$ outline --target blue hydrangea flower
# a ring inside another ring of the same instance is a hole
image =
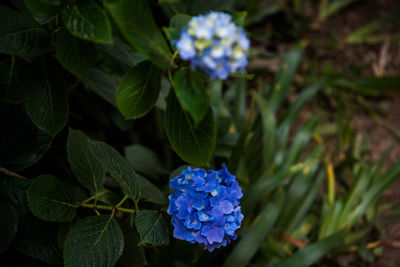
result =
[[[239,200],[243,195],[240,187],[234,176],[229,173],[225,165],[223,165],[222,169],[217,171],[213,170],[206,171],[202,169],[193,169],[189,167],[185,169],[177,176],[170,181],[170,186],[175,192],[169,196],[170,203],[169,204],[168,212],[172,217],[172,223],[174,227],[173,234],[175,238],[187,241],[191,243],[199,243],[204,244],[205,248],[211,252],[215,249],[228,244],[237,238],[235,231],[240,228],[243,217],[239,204]]]
[[[213,78],[226,79],[229,74],[244,69],[248,62],[247,58],[250,42],[243,29],[235,25],[232,21],[231,15],[221,12],[211,12],[205,15],[196,16],[192,18],[182,32],[179,39],[175,43],[180,56],[184,60],[190,60],[193,68],[197,68],[207,72]]]

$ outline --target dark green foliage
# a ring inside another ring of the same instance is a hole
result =
[[[25,89],[25,105],[27,113],[35,125],[41,130],[51,135],[54,135],[61,131],[67,122],[69,113],[67,89],[63,78],[57,64],[50,59],[38,58],[33,64],[29,70],[28,80]]]
[[[104,10],[93,0],[89,0],[89,1],[67,4],[63,11],[63,19],[64,19],[66,28],[74,35],[82,39],[94,42],[103,43],[112,43],[112,38],[111,25],[108,19]]]
[[[203,166],[208,166],[215,146],[216,138],[216,131],[214,117],[210,108],[207,113],[201,121],[196,125],[189,115],[182,108],[174,92],[170,92],[167,103],[167,107],[164,119],[166,132],[169,140],[172,146],[179,156],[183,158],[186,161],[194,165]]]
[[[161,73],[154,65],[147,61],[145,61],[132,68],[125,74],[118,87],[116,93],[116,99],[118,107],[126,119],[135,119],[144,115],[152,109],[158,97],[161,85]]]
[[[124,240],[121,230],[115,218],[113,218],[107,215],[101,216],[87,217],[78,221],[72,228],[65,241],[64,256],[64,263],[66,267],[73,266],[114,266],[117,261],[123,252]]]
[[[86,135],[81,132],[70,129],[68,138],[67,145],[68,160],[75,175],[78,181],[84,186],[97,194],[102,189],[105,178],[105,170],[102,164],[96,160],[95,155],[91,148],[89,139]]]
[[[11,55],[27,57],[32,57],[40,55],[46,52],[50,46],[49,40],[50,36],[48,32],[26,15],[15,11],[5,6],[0,6],[0,53],[3,53]]]
[[[67,30],[63,29],[57,33],[56,38],[56,57],[63,66],[66,69],[76,76],[81,78],[85,77],[92,67],[93,67],[96,60],[96,53],[95,49],[94,44],[80,39],[71,35]]]
[[[27,191],[27,199],[29,207],[33,214],[42,220],[58,222],[70,221],[75,217],[76,211],[76,207],[74,201],[73,193],[71,189],[56,178],[49,175],[43,175],[35,179]]]
[[[154,21],[152,13],[146,0],[120,0],[116,1],[105,2],[105,7],[111,14],[125,38],[141,53],[144,55],[160,68],[165,69],[170,66],[170,59],[171,53],[166,41]]]
[[[169,245],[169,233],[168,228],[162,217],[162,215],[156,212],[148,210],[142,210],[136,215],[135,222],[140,238],[140,244],[147,243],[153,245]]]
[[[110,146],[102,142],[96,141],[89,141],[89,148],[93,153],[94,157],[112,177],[116,180],[123,190],[125,194],[129,196],[133,200],[138,200],[140,192],[140,181],[138,177],[133,169],[127,160],[125,159],[116,151]]]
[[[319,22],[357,4],[354,0],[321,0],[318,19],[308,18],[311,1],[292,0],[288,5],[258,0],[201,1],[163,0],[156,1],[138,0],[12,0],[0,5],[0,253],[6,264],[29,266],[51,265],[56,266],[298,266],[325,265],[328,254],[329,263],[336,265],[335,253],[355,248],[364,259],[371,262],[375,252],[368,247],[368,242],[379,239],[390,207],[379,204],[382,193],[400,176],[400,163],[386,167],[386,157],[377,162],[365,160],[365,139],[358,136],[351,124],[355,102],[383,125],[385,106],[376,104],[388,94],[395,95],[400,84],[399,76],[361,76],[364,66],[338,71],[312,58],[335,46],[312,38],[324,26]],[[236,241],[211,253],[193,244],[173,238],[173,228],[168,211],[169,181],[187,167],[219,169],[223,162],[235,176],[244,190],[240,205],[244,218]],[[192,17],[211,10],[229,13],[236,25],[243,27],[251,42],[248,73],[236,72],[224,81],[212,79],[180,58],[175,43]],[[397,9],[347,35],[347,43],[382,43],[388,35],[397,44]],[[397,130],[386,125],[400,139]]]
[[[1,103],[0,108],[0,128],[2,129],[0,132],[0,166],[15,171],[21,170],[30,166],[38,161],[49,148],[52,140],[52,137],[39,130],[30,120],[26,113],[24,108],[22,105],[18,105]]]
[[[0,254],[6,252],[14,238],[17,232],[19,218],[16,210],[14,206],[9,200],[5,199],[0,199]]]
[[[184,111],[190,115],[194,122],[196,127],[203,118],[207,112],[209,108],[208,100],[208,96],[204,85],[205,83],[200,73],[193,71],[188,68],[184,68],[176,72],[173,77],[173,86],[177,97]]]

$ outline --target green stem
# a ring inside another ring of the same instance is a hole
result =
[[[102,192],[93,196],[88,198],[88,199],[83,200],[82,203],[86,203],[94,199],[95,199],[97,203],[97,198],[102,195],[106,193],[105,191],[103,192]]]
[[[125,197],[114,207],[118,208],[123,204],[128,197],[128,195],[123,196]]]
[[[98,205],[86,203],[81,203],[77,205],[81,206],[80,207],[96,209],[103,210],[114,211],[116,210],[127,213],[135,213],[136,211],[132,209],[117,207],[102,205]]]

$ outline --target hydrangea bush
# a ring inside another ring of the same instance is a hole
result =
[[[179,52],[180,57],[184,60],[189,60],[193,68],[197,68],[202,70],[209,74],[212,78],[218,78],[223,80],[227,78],[229,74],[241,70],[243,71],[248,62],[247,58],[250,42],[242,28],[237,26],[233,23],[231,15],[221,12],[210,12],[210,13],[193,17],[188,24],[183,30],[179,38],[176,42],[176,46]]]
[[[286,261],[289,254],[295,255],[284,266],[308,266],[343,241],[342,229],[361,229],[367,219],[364,215],[374,203],[400,172],[400,164],[381,176],[376,167],[361,166],[358,156],[353,177],[360,175],[349,194],[347,187],[334,190],[334,176],[329,179],[330,197],[318,197],[326,177],[324,165],[329,155],[319,155],[325,145],[316,133],[320,113],[313,116],[300,128],[297,118],[299,111],[323,86],[318,82],[300,92],[296,99],[284,102],[301,57],[303,45],[296,45],[282,58],[282,66],[274,80],[261,77],[248,85],[261,89],[246,93],[247,80],[253,75],[244,75],[250,44],[243,27],[247,14],[231,10],[234,5],[251,16],[246,22],[262,25],[262,20],[281,8],[274,5],[271,10],[257,10],[257,5],[267,1],[230,1],[66,0],[20,0],[2,2],[0,10],[0,253],[4,262],[11,262],[16,266],[146,266],[225,266],[272,265]],[[183,163],[202,168],[186,168],[169,182],[169,174]],[[307,249],[299,249],[290,240],[307,241]],[[204,170],[219,162],[228,162],[219,170]],[[245,197],[234,175],[244,183]],[[290,11],[280,10],[277,22]],[[330,175],[342,170],[330,166]],[[254,54],[265,55],[259,45]],[[344,177],[348,175],[347,164],[344,172],[336,175]],[[167,199],[168,184],[174,191]],[[239,227],[245,226],[236,242]],[[243,225],[243,212],[249,225]],[[262,86],[267,79],[272,83]],[[226,12],[213,12],[212,8]],[[204,14],[192,17],[188,14]],[[362,194],[356,194],[362,186]]]
[[[229,173],[225,165],[223,165],[222,169],[217,171],[213,170],[206,171],[203,169],[193,169],[189,167],[185,169],[177,176],[170,181],[170,186],[175,192],[169,196],[170,203],[169,204],[168,212],[172,217],[172,223],[175,229],[173,233],[174,237],[194,243],[199,243],[204,244],[204,248],[211,252],[215,249],[228,244],[237,238],[235,231],[240,227],[243,216],[241,210],[239,201],[243,195],[240,187],[234,176]]]

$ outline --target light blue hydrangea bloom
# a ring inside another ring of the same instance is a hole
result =
[[[182,59],[191,61],[192,67],[200,69],[208,73],[213,78],[226,79],[229,74],[244,69],[248,62],[247,58],[250,42],[243,29],[237,26],[233,23],[231,15],[221,12],[211,12],[205,15],[196,16],[192,18],[182,32],[179,39],[175,43],[176,46]]]
[[[239,200],[243,195],[240,187],[234,176],[230,174],[224,164],[222,169],[217,171],[213,170],[206,171],[202,169],[193,169],[189,167],[181,172],[181,173],[170,181],[170,187],[176,191],[169,196],[170,203],[169,204],[168,212],[172,217],[172,223],[174,227],[174,237],[178,239],[189,241],[191,243],[201,243],[205,245],[205,249],[211,251],[222,246],[225,246],[237,238],[235,231],[241,226],[241,222],[243,218],[239,204]]]

